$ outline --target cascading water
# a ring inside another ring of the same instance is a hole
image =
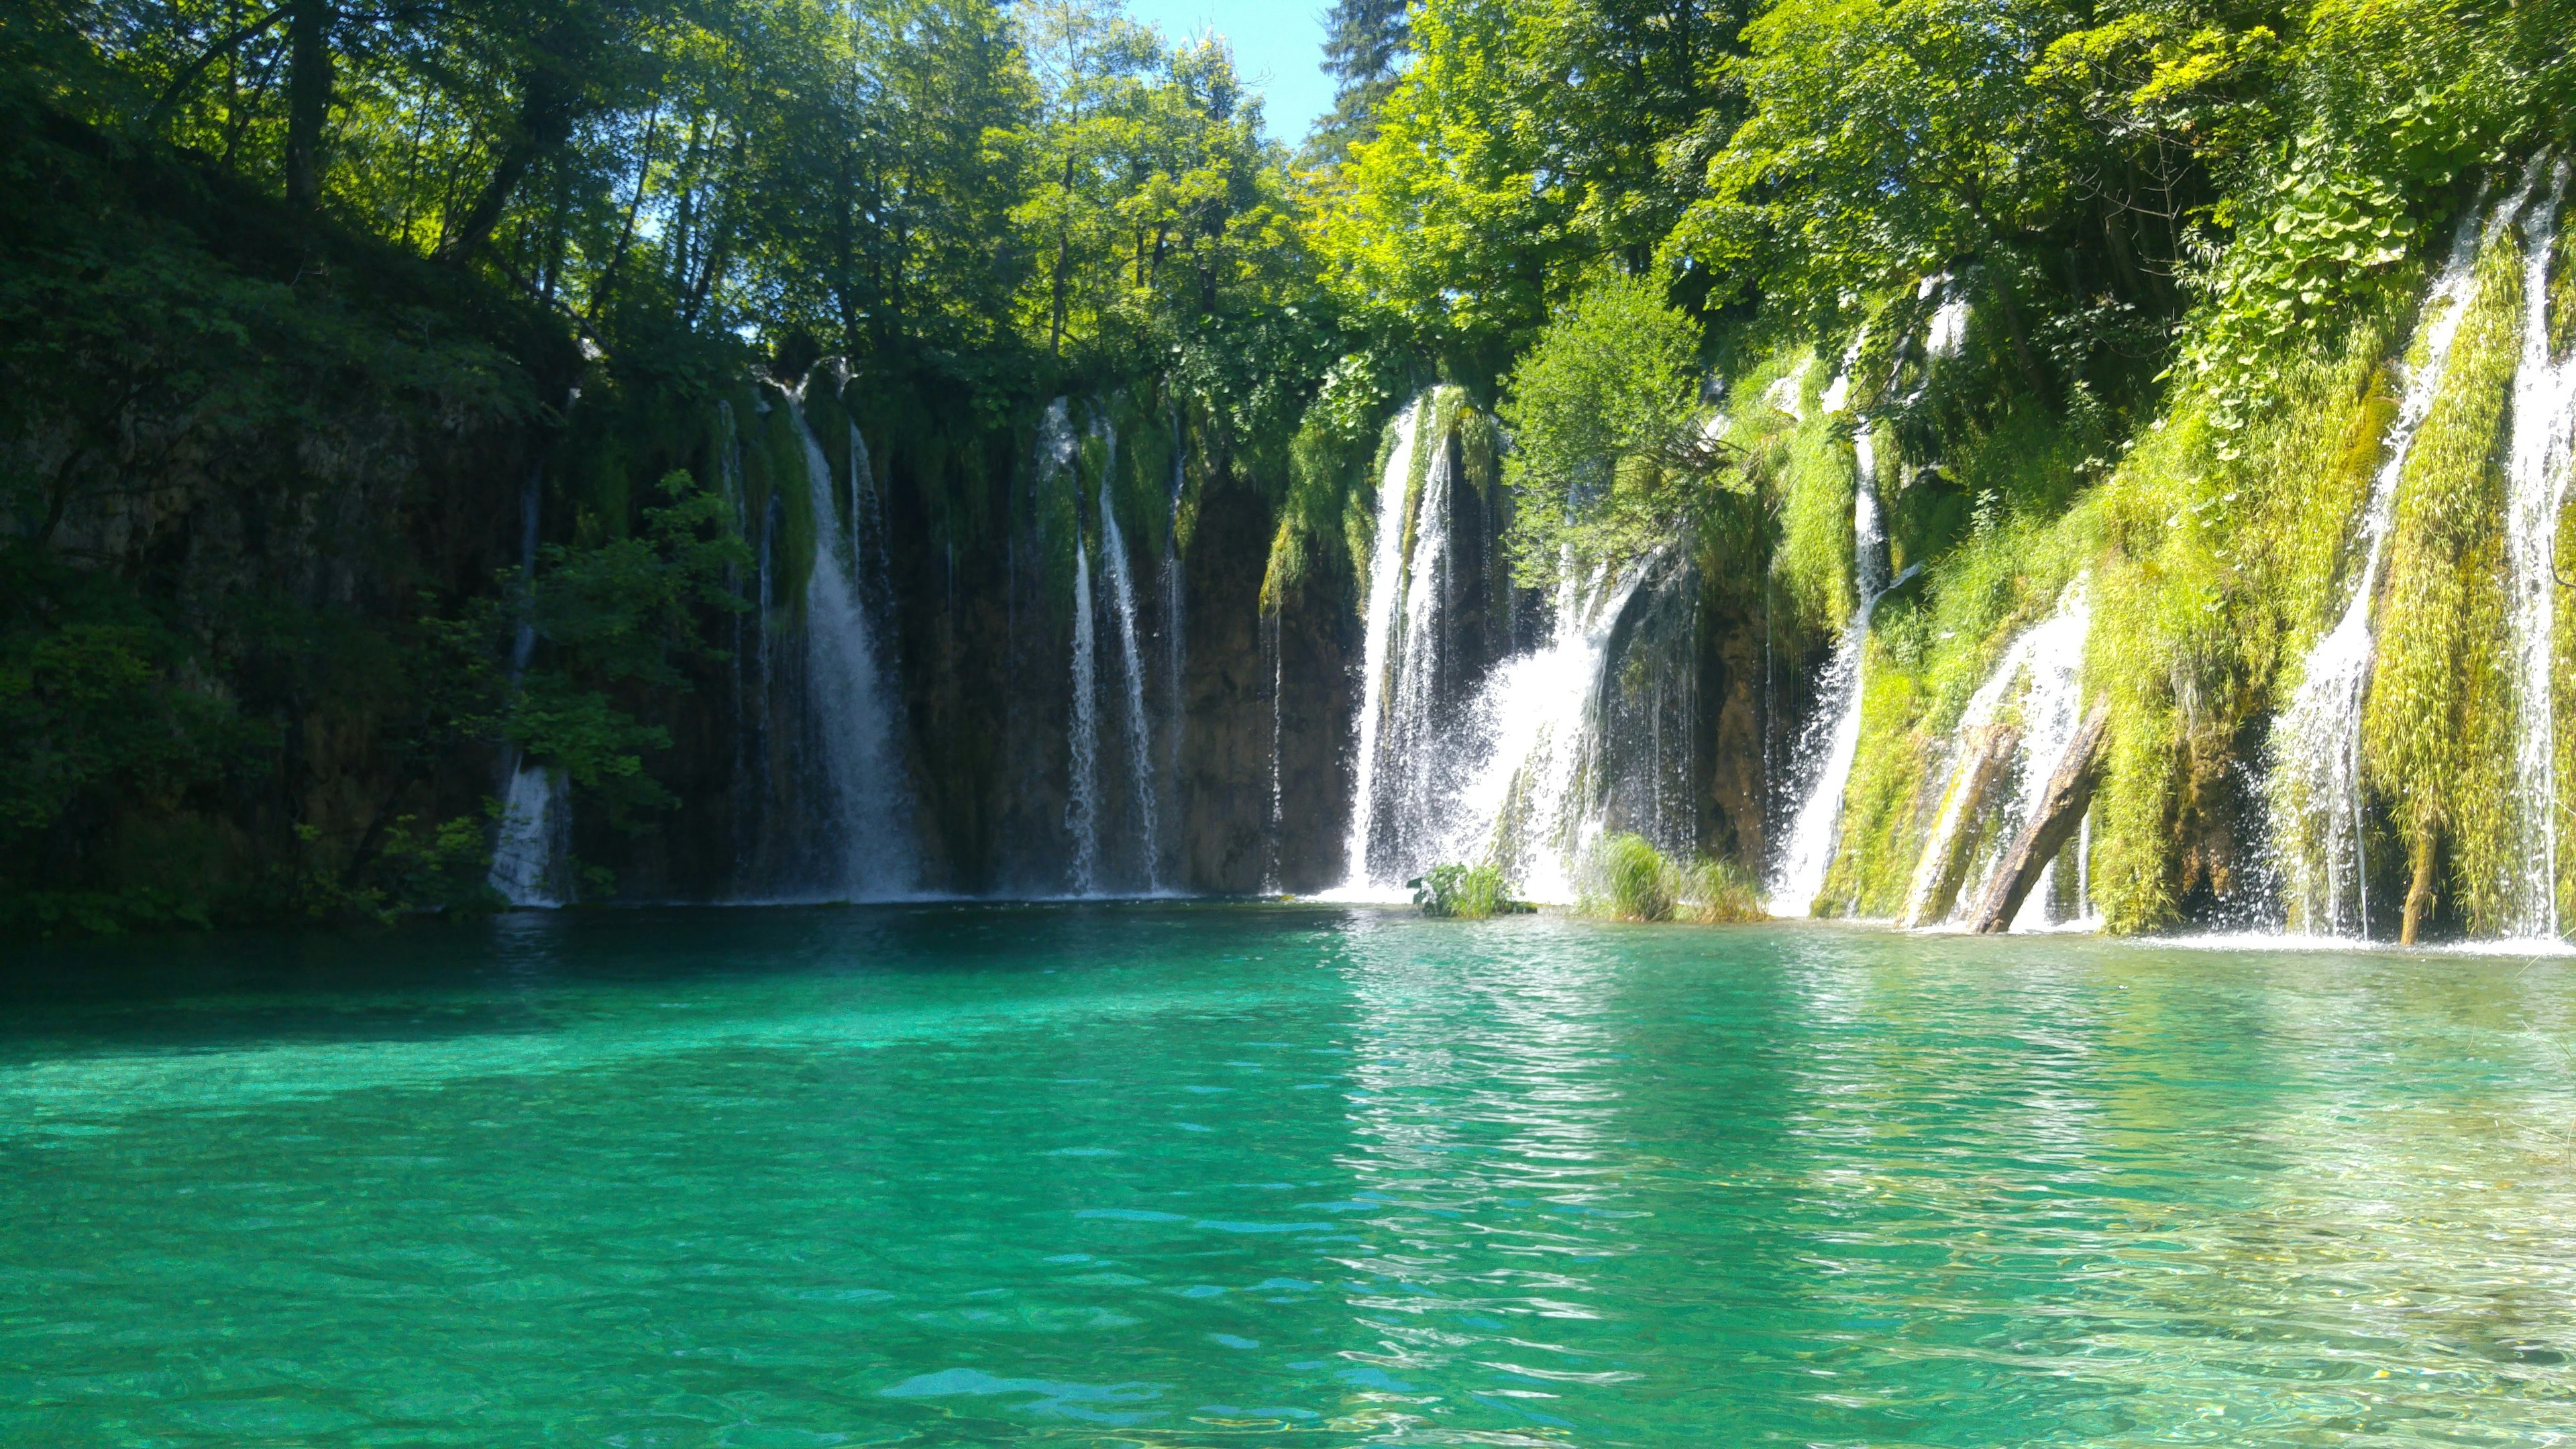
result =
[[[1371,846],[1378,820],[1379,770],[1390,681],[1390,667],[1398,640],[1397,615],[1405,594],[1406,530],[1413,455],[1425,401],[1417,399],[1396,419],[1394,443],[1379,483],[1363,640],[1362,706],[1359,718],[1353,805],[1346,848],[1346,889],[1365,889],[1373,884]]]
[[[569,857],[571,820],[565,799],[563,772],[557,768],[522,762],[510,774],[487,884],[513,906],[521,908],[554,908],[566,904],[561,865]]]
[[[1992,826],[1944,919],[1953,920],[1980,900],[2013,837],[2040,814],[2049,782],[2082,724],[2081,675],[2092,621],[2089,579],[2081,576],[2067,588],[2051,616],[2017,636],[1965,707],[1954,736],[1963,755],[1986,729],[2010,718],[2017,725],[2011,773],[1997,792],[1982,804],[1958,795],[1956,774],[1974,763],[1964,758],[1953,764],[1953,786],[1926,845],[1926,863],[1938,860],[1961,832]],[[2013,924],[2017,930],[2047,924],[2047,900],[2058,892],[2033,891]],[[1936,882],[1933,874],[1919,870],[1903,919],[1924,923],[1925,898]],[[2072,865],[2064,856],[2052,869],[2085,871],[2080,849]],[[2078,880],[2072,895],[2081,903],[2090,882]]]
[[[562,770],[528,761],[514,749],[506,771],[507,784],[486,884],[516,908],[553,908],[565,904],[569,896],[564,866],[570,857],[571,819]],[[521,588],[532,588],[540,530],[542,473],[532,471],[522,491]],[[532,660],[537,640],[535,622],[523,614],[514,637],[509,673],[514,689]]]
[[[1838,844],[1842,800],[1857,753],[1864,699],[1866,643],[1873,611],[1889,589],[1867,594],[1848,623],[1816,691],[1816,713],[1802,732],[1793,756],[1795,796],[1800,802],[1786,844],[1770,882],[1764,910],[1773,915],[1803,917],[1811,913]],[[1918,569],[1910,567],[1898,584],[1910,579]]]
[[[1144,883],[1148,891],[1160,890],[1160,838],[1151,719],[1147,712],[1144,691],[1146,664],[1139,640],[1135,592],[1123,537],[1118,524],[1109,479],[1104,476],[1098,497],[1101,549],[1115,616],[1124,686],[1122,698],[1135,817],[1134,827],[1142,857]],[[1114,433],[1110,456],[1115,456]]]
[[[2409,371],[2382,465],[2372,481],[2355,546],[2362,566],[2338,623],[2312,647],[2305,661],[2301,683],[2273,733],[2272,790],[2278,832],[2275,849],[2304,912],[2303,928],[2310,934],[2367,936],[2369,929],[2360,750],[2363,697],[2377,653],[2373,609],[2400,483],[2416,436],[2440,388],[2472,285],[2480,238],[2479,207],[2474,202],[2424,303],[2415,343],[2423,359]],[[2519,194],[2497,209],[2495,225],[2508,220],[2524,199]]]
[[[837,486],[830,460],[806,421],[801,390],[784,395],[806,454],[808,493],[813,521],[814,555],[804,597],[804,741],[810,771],[820,789],[820,814],[814,817],[792,889],[814,898],[856,900],[905,894],[917,886],[907,774],[895,727],[895,686],[864,599],[860,517],[835,528]],[[858,503],[855,455],[849,501]]]
[[[1503,662],[1479,693],[1446,747],[1466,770],[1458,798],[1439,814],[1451,822],[1432,855],[1441,860],[1492,861],[1533,901],[1564,904],[1576,898],[1578,861],[1601,829],[1595,780],[1603,693],[1612,637],[1656,559],[1611,577],[1600,573],[1581,581],[1569,574],[1560,582],[1552,637],[1545,647]]]
[[[1854,431],[1856,473],[1853,527],[1854,584],[1860,600],[1817,687],[1815,708],[1792,757],[1793,796],[1799,801],[1786,842],[1775,863],[1765,907],[1771,914],[1802,917],[1811,913],[1838,844],[1842,798],[1857,751],[1865,692],[1865,655],[1870,622],[1879,601],[1905,579],[1885,583],[1887,548],[1876,485],[1875,445],[1865,418]],[[1840,411],[1849,398],[1851,368],[1857,363],[1865,337],[1856,337],[1822,400],[1826,412]]]
[[[1087,896],[1097,889],[1100,856],[1096,630],[1088,551],[1078,506],[1074,511],[1074,583],[1068,729],[1067,829],[1073,847],[1069,881],[1074,894]],[[1072,472],[1077,447],[1070,424],[1068,401],[1059,398],[1051,404],[1040,426],[1039,466],[1043,479],[1049,482]]]
[[[2515,383],[2506,522],[2508,604],[2520,719],[2515,762],[2522,866],[2508,882],[2509,928],[2516,936],[2553,938],[2559,936],[2556,747],[2553,686],[2557,592],[2556,549],[2560,515],[2570,490],[2571,433],[2576,433],[2576,360],[2552,357],[2548,281],[2570,169],[2562,160],[2551,167],[2549,191],[2527,225],[2521,354]]]
[[[1450,496],[1454,483],[1449,449],[1441,445],[1428,460],[1410,519],[1410,539],[1402,562],[1403,590],[1380,730],[1376,811],[1368,858],[1371,879],[1381,884],[1399,881],[1435,862],[1438,843],[1448,836],[1459,761],[1454,738],[1446,738],[1440,707],[1448,642],[1440,625],[1451,590],[1449,550]]]

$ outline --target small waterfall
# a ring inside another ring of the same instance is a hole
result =
[[[809,767],[821,789],[822,815],[813,822],[797,888],[823,899],[884,898],[916,887],[907,774],[895,726],[897,689],[864,599],[860,517],[854,512],[846,527],[835,527],[839,485],[827,455],[806,420],[801,389],[785,396],[805,451],[815,553],[804,597],[805,731]],[[854,511],[859,501],[856,483],[863,455],[855,450],[848,494]]]
[[[1449,551],[1450,495],[1454,484],[1450,450],[1442,445],[1429,460],[1410,520],[1410,538],[1403,560],[1403,588],[1379,734],[1376,806],[1368,856],[1369,878],[1382,885],[1398,882],[1436,861],[1425,859],[1448,834],[1447,806],[1455,793],[1456,740],[1444,738],[1440,693],[1448,643],[1439,624],[1451,591]]]
[[[1868,594],[1856,609],[1816,690],[1816,712],[1802,732],[1793,755],[1793,798],[1800,800],[1787,841],[1771,880],[1764,910],[1775,916],[1809,916],[1837,848],[1843,796],[1857,752],[1864,699],[1864,658],[1871,617],[1889,589]],[[1918,571],[1917,565],[1896,582],[1901,585]]]
[[[1100,855],[1097,672],[1096,628],[1089,556],[1078,503],[1073,511],[1074,576],[1068,726],[1067,829],[1074,847],[1069,881],[1074,895],[1090,895],[1097,889]],[[1050,406],[1040,426],[1038,467],[1043,482],[1065,477],[1073,470],[1077,447],[1070,424],[1068,401],[1059,397]]]
[[[1109,477],[1105,475],[1098,494],[1101,550],[1114,608],[1124,686],[1122,697],[1135,816],[1134,827],[1142,860],[1144,884],[1149,891],[1160,891],[1160,838],[1152,741],[1152,723],[1146,707],[1144,690],[1146,667],[1137,626],[1136,598],[1122,532],[1118,526]],[[1110,455],[1114,467],[1115,438],[1112,432]]]
[[[1966,705],[1953,735],[1956,753],[1943,812],[1932,827],[1903,919],[1924,925],[1937,923],[1923,917],[1936,879],[1930,869],[1956,845],[1964,855],[1973,848],[1976,864],[1962,879],[1952,907],[1940,919],[1954,919],[1980,899],[2013,836],[2039,814],[2048,783],[2082,724],[2081,677],[2092,618],[2088,577],[2080,577],[2067,587],[2050,617],[2018,635]],[[1980,736],[2008,718],[2015,729],[2011,774],[1998,791],[1983,802],[1968,801],[1959,791],[1959,775],[1976,763],[1966,755]],[[2055,892],[2034,890],[2014,924],[2017,929],[2047,924],[2045,901]],[[2086,846],[2080,846],[2071,863],[2064,856],[2051,870],[2087,872]],[[2088,899],[2089,879],[2074,882],[2074,899]],[[1964,832],[1984,832],[1983,842],[1960,840]]]
[[[2562,931],[2557,896],[2558,865],[2556,759],[2553,677],[2557,591],[2556,548],[2560,515],[2567,498],[2571,471],[2571,432],[2576,432],[2576,358],[2554,359],[2550,349],[2549,274],[2569,172],[2566,161],[2553,165],[2547,196],[2526,226],[2525,311],[2513,406],[2506,528],[2511,636],[2520,717],[2515,764],[2522,867],[2508,886],[2513,935],[2556,938]]]
[[[2472,284],[2480,237],[2480,206],[2474,202],[2455,235],[2450,253],[2424,301],[2416,342],[2423,360],[2409,372],[2383,462],[2372,483],[2355,546],[2362,566],[2337,624],[2310,649],[2293,702],[2276,725],[2273,738],[2272,787],[2280,833],[2275,847],[2301,905],[2308,934],[2369,935],[2361,764],[2362,699],[2377,655],[2372,609],[2396,508],[2396,496],[2415,438],[2439,390]],[[2520,206],[2519,196],[2498,210],[2500,221]]]
[[[504,771],[508,781],[486,884],[516,908],[553,908],[567,904],[571,894],[565,875],[570,856],[571,819],[565,779],[560,768],[535,764],[514,747]],[[532,595],[540,531],[542,488],[542,469],[532,469],[523,489],[520,588]],[[513,690],[533,659],[538,633],[525,605],[515,633],[509,669]]]
[[[1582,581],[1567,574],[1560,584],[1552,636],[1546,647],[1505,661],[1486,683],[1445,749],[1467,769],[1456,802],[1437,813],[1454,821],[1431,855],[1439,859],[1500,863],[1528,900],[1570,903],[1576,896],[1575,868],[1584,850],[1601,832],[1598,768],[1602,707],[1613,638],[1642,584],[1661,560],[1652,559],[1613,578],[1603,573]],[[1410,862],[1410,870],[1432,863],[1429,859]]]
[[[571,822],[562,770],[522,761],[510,773],[494,854],[486,882],[515,908],[555,908],[567,904],[571,895],[562,877],[564,864],[570,859]]]
[[[1347,886],[1364,889],[1373,882],[1371,846],[1378,822],[1379,764],[1384,740],[1391,665],[1397,643],[1397,614],[1404,601],[1408,499],[1416,439],[1427,400],[1416,400],[1401,413],[1395,423],[1395,440],[1379,483],[1364,629],[1362,697],[1355,765],[1355,788],[1345,856]]]
[[[1773,915],[1803,917],[1810,914],[1837,848],[1843,795],[1857,751],[1865,692],[1865,657],[1870,621],[1880,600],[1906,579],[1884,582],[1889,559],[1876,483],[1875,443],[1865,417],[1854,430],[1855,468],[1853,535],[1854,585],[1860,599],[1816,691],[1816,711],[1803,731],[1792,757],[1792,797],[1799,801],[1786,842],[1774,868],[1766,908]],[[1856,336],[1822,400],[1826,413],[1840,412],[1848,400],[1852,374],[1867,336]]]
[[[2054,616],[2025,634],[2027,688],[2020,701],[2021,745],[2006,819],[2011,828],[1997,839],[1996,860],[1985,862],[1975,881],[1975,898],[1981,898],[2005,847],[2043,814],[2049,782],[2062,763],[2083,723],[2082,675],[2092,620],[2089,580],[2081,577],[2067,589]],[[2049,924],[2048,905],[2057,892],[2045,887],[2031,892],[2013,922],[2013,929],[2029,931]],[[2050,869],[2058,873],[2084,869],[2063,853]]]

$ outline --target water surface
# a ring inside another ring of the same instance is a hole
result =
[[[1067,907],[576,914],[364,935],[152,941],[16,959],[0,992],[0,1444],[801,1446],[838,1444],[2539,1445],[2576,1439],[2576,1020],[2569,963],[2492,957],[2178,950],[2071,939],[1912,938],[1837,929],[1612,928],[1545,918],[1462,925],[1369,910]]]

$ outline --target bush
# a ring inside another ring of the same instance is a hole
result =
[[[1648,841],[1637,834],[1622,834],[1605,839],[1595,852],[1582,905],[1586,912],[1628,921],[1666,921],[1673,918],[1683,883],[1680,870]]]
[[[1680,919],[1705,924],[1767,920],[1758,883],[1751,874],[1733,862],[1703,856],[1681,870],[1676,914]]]
[[[1443,864],[1408,882],[1416,904],[1426,917],[1450,919],[1485,919],[1500,914],[1528,914],[1536,908],[1511,898],[1513,888],[1499,866],[1489,864],[1473,867],[1457,864]]]

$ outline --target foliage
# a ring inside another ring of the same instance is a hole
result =
[[[1765,920],[1760,883],[1740,863],[1702,855],[1681,869],[1675,912],[1678,919],[1701,924],[1724,924]]]
[[[2511,758],[2515,689],[2506,657],[2502,559],[2503,429],[2513,388],[2523,299],[2522,251],[2509,228],[2495,228],[2485,245],[2439,392],[2407,458],[2389,550],[2378,662],[2364,714],[2364,767],[2371,786],[2388,797],[2411,860],[2429,860],[2440,845],[2449,845],[2452,895],[2470,929],[2490,935],[2502,927],[2509,903],[2499,895],[2515,850],[2511,801],[2500,765]]]
[[[1584,886],[1577,909],[1625,921],[1655,922],[1672,920],[1683,893],[1685,874],[1641,835],[1619,833],[1595,844],[1582,872]]]
[[[1498,414],[1514,440],[1503,472],[1516,497],[1513,540],[1516,573],[1525,584],[1551,583],[1562,560],[1588,567],[1640,557],[1658,540],[1686,534],[1705,511],[1708,491],[1737,479],[1719,469],[1721,454],[1700,417],[1697,327],[1649,279],[1605,277],[1582,292],[1550,323],[1508,376]]]
[[[1501,915],[1530,913],[1534,908],[1511,899],[1513,888],[1498,865],[1486,864],[1472,867],[1456,863],[1437,865],[1423,875],[1405,883],[1414,893],[1414,903],[1427,918],[1479,920]]]

